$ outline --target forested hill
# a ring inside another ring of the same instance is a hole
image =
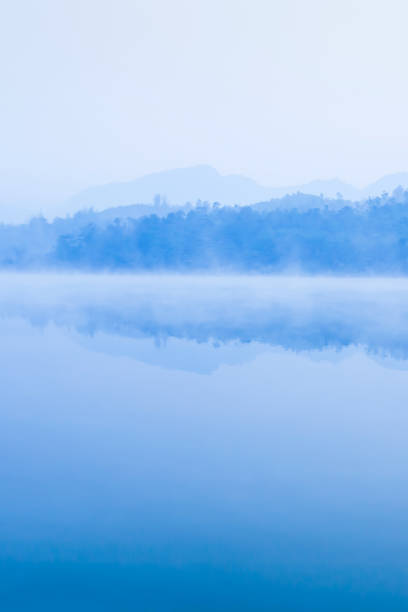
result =
[[[316,207],[302,206],[302,194],[292,197],[290,206],[285,198],[278,202],[268,202],[246,207],[200,206],[159,215],[155,214],[134,218],[107,219],[102,223],[90,213],[48,223],[43,219],[36,219],[24,226],[1,226],[0,231],[0,263],[3,268],[70,268],[84,270],[169,271],[199,271],[212,270],[234,272],[246,271],[268,273],[282,273],[290,271],[318,274],[408,274],[408,192],[399,191],[392,196],[387,196],[356,205],[338,200],[331,201],[315,198]],[[299,207],[295,206],[297,196]]]

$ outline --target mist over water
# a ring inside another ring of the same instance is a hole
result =
[[[343,610],[405,610],[408,593],[406,570],[408,559],[406,464],[408,319],[408,281],[404,279],[369,279],[237,276],[16,275],[0,276],[0,349],[2,404],[0,415],[0,480],[3,494],[0,509],[0,598],[6,610]]]

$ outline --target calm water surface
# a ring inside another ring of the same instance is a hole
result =
[[[327,279],[277,278],[2,275],[0,279],[0,488],[0,609],[28,611],[186,611],[217,610],[404,611],[408,609],[408,281],[397,279]]]

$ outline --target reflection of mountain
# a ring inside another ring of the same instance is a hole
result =
[[[230,363],[247,359],[259,352],[262,344],[298,351],[362,345],[369,351],[399,359],[408,359],[408,281],[400,279],[334,279],[291,277],[125,276],[91,276],[14,275],[3,277],[0,289],[0,316],[20,316],[41,327],[50,323],[78,332],[86,343],[97,349],[133,354],[136,358],[157,361],[157,350],[140,340],[152,337],[158,344],[171,338],[166,355],[159,355],[163,365],[176,365],[177,339],[191,340],[197,343],[218,343],[223,347],[218,355],[221,362]],[[202,349],[192,349],[203,361],[202,371],[212,370],[211,360]],[[249,349],[232,355],[231,343],[237,343]],[[138,339],[137,343],[115,341],[114,337],[125,339]]]
[[[89,350],[120,357],[127,357],[146,364],[158,366],[166,369],[179,370],[204,374],[209,374],[222,365],[236,365],[246,363],[269,348],[267,345],[254,342],[246,343],[235,341],[223,343],[211,341],[207,342],[199,342],[172,337],[158,342],[157,338],[147,337],[127,337],[113,333],[101,332],[96,333],[91,336],[82,332],[74,336],[75,340],[83,347]]]

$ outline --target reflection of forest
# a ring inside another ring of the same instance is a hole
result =
[[[125,338],[153,337],[158,343],[167,338],[187,339],[199,342],[225,343],[236,341],[243,343],[255,342],[296,350],[335,348],[360,345],[371,351],[380,352],[404,359],[408,356],[408,281],[401,279],[333,279],[297,277],[288,278],[278,277],[141,276],[77,275],[5,275],[0,290],[0,316],[22,317],[38,327],[52,323],[90,337],[98,331]]]

